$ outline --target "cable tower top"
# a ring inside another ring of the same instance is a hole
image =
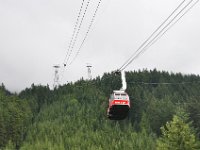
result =
[[[91,67],[93,66],[91,64],[87,63],[86,67],[88,68],[88,79],[91,80],[92,80]]]
[[[53,88],[57,88],[59,85],[59,71],[60,65],[53,65],[53,66],[55,69],[54,75],[54,79]]]

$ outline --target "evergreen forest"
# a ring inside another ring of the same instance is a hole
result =
[[[8,91],[3,83],[0,87],[0,150],[200,150],[200,76],[196,75],[184,75],[180,73],[172,73],[155,70],[142,70],[126,72],[127,89],[131,102],[131,109],[128,117],[124,120],[109,120],[106,115],[109,97],[113,90],[118,90],[121,86],[121,77],[113,72],[109,73],[104,73],[103,77],[97,77],[91,80],[87,80],[81,79],[73,83],[69,83],[58,87],[51,90],[49,86],[37,85],[32,84],[30,88],[26,88],[19,93],[12,93]]]

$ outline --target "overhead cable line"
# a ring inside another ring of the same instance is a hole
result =
[[[194,0],[192,0],[180,11],[179,12],[164,28],[151,40],[150,40],[146,46],[131,59],[121,70],[123,70],[136,59],[143,53],[151,46],[160,38],[173,26],[170,26],[170,24],[184,11],[189,5]],[[166,30],[167,31],[163,31],[168,27],[169,27],[169,26],[171,27]],[[176,23],[179,21],[174,22]],[[179,18],[178,20],[180,20]]]
[[[158,39],[155,38],[159,37],[159,38],[161,37],[176,23],[191,9],[192,9],[195,4],[196,6],[196,4],[199,0],[196,1],[184,14],[180,17],[179,18],[175,23],[171,25],[172,22],[177,19],[177,18],[183,11],[187,9],[189,5],[194,1],[192,0],[186,4],[175,16],[175,17],[172,18],[167,25],[166,25],[159,31],[160,32],[156,34],[153,39],[147,42],[146,41],[144,45],[140,46],[143,47],[141,51],[139,51],[141,48],[136,51],[128,60],[127,62],[126,60],[126,64],[123,64],[122,68],[121,66],[119,70],[123,70],[137,58],[148,48],[155,43]],[[181,6],[183,2],[182,2],[177,8]],[[165,30],[167,27],[168,29],[165,32]],[[161,36],[160,36],[161,34],[163,35]],[[146,44],[146,46],[144,46],[145,44]],[[163,34],[161,33],[163,32]]]
[[[82,26],[83,21],[85,17],[86,13],[88,9],[89,3],[90,5],[90,0],[88,0],[87,3],[87,4],[84,11],[83,15],[81,19],[81,21],[78,27],[78,29],[73,40],[72,46],[71,47],[69,51],[68,57],[64,60],[64,66],[66,66],[68,62],[74,47],[78,37],[80,30]]]
[[[182,82],[127,82],[130,84],[136,84],[151,85],[176,85],[191,84],[197,84],[198,83],[199,85],[200,81],[188,82],[184,82],[186,81]]]
[[[200,1],[198,0],[194,3],[194,4],[185,11],[177,20],[166,29],[163,33],[159,35],[160,36],[156,38],[158,39],[156,39],[145,48],[148,49],[150,47],[156,42],[170,29],[184,16],[185,15]]]
[[[88,27],[87,31],[81,44],[77,51],[77,52],[74,57],[71,61],[72,62],[68,63],[69,61],[69,59],[70,57],[75,44],[78,36],[81,29],[82,24],[86,14],[88,8],[90,3],[90,0],[88,0],[87,3],[86,7],[85,8],[84,13],[80,22],[78,29],[78,31],[73,34],[76,34],[74,38],[73,37],[73,42],[70,47],[70,49],[66,56],[64,60],[64,67],[62,73],[62,78],[61,76],[62,80],[64,75],[65,69],[65,68],[68,64],[68,67],[73,63],[79,54],[81,49],[83,46],[87,38],[93,24],[95,19],[101,3],[102,1],[103,0],[99,0],[99,1],[93,15],[90,23]]]
[[[152,45],[167,32],[170,28],[165,31],[164,30],[168,27],[169,27],[172,22],[187,8],[191,3],[193,0],[191,0],[183,9],[182,8],[180,12],[179,10],[179,12],[168,24],[164,26],[162,30],[151,40],[150,40],[146,46],[138,53],[120,70],[123,70],[136,59],[146,50]],[[175,23],[177,23],[176,21]],[[163,35],[162,33],[163,31]],[[162,36],[160,36],[161,34]]]
[[[191,0],[191,1],[186,4],[188,5],[183,6],[185,7],[181,9],[175,16],[176,17],[174,17],[169,21],[170,22],[166,24],[159,32],[160,33],[158,33],[154,36],[153,34],[152,38],[153,36],[153,39],[149,38],[145,44],[141,46],[141,48],[136,51],[128,60],[127,62],[126,60],[126,65],[125,63],[122,67],[121,66],[119,70],[123,70],[137,58],[147,49],[148,45],[152,43],[167,27],[183,12],[193,0]],[[180,4],[179,7],[181,6]],[[170,18],[169,16],[168,18]]]
[[[73,31],[73,32],[68,48],[67,53],[64,59],[64,64],[68,56],[69,52],[70,49],[75,35],[77,28],[77,27],[79,23],[80,18],[82,11],[84,3],[85,0],[83,0],[81,4],[81,6],[77,17]]]
[[[85,0],[82,0],[81,6],[79,10],[78,14],[74,27],[72,36],[68,47],[66,55],[63,62],[64,67],[63,67],[62,71],[61,80],[63,79],[64,72],[64,68],[66,65],[66,63],[65,63],[69,55],[70,50],[72,45],[72,43],[74,39],[74,37],[77,31],[78,26],[80,19],[82,13]]]
[[[126,65],[137,52],[151,39],[158,30],[160,30],[161,27],[171,18],[174,14],[183,4],[186,0],[184,0],[177,6],[179,7],[176,7],[174,11],[165,19],[161,25],[157,27],[155,31],[143,42],[140,46],[131,56],[119,69],[120,70]]]
[[[192,81],[190,82],[184,81],[180,82],[127,82],[128,84],[132,84],[139,85],[137,84],[142,85],[181,85],[196,84],[200,84],[200,81]],[[86,85],[87,86],[91,85],[96,86],[97,84],[95,82],[91,83],[93,82],[89,83],[88,82],[86,83],[82,83],[82,85]],[[107,85],[113,85],[111,83]],[[84,87],[82,86],[78,85],[80,86],[78,87]]]
[[[70,65],[73,63],[79,54],[82,47],[83,47],[84,43],[86,40],[90,31],[93,24],[98,11],[100,4],[102,0],[99,0],[98,4],[93,15],[89,26],[84,38],[76,54],[72,60],[69,64]]]

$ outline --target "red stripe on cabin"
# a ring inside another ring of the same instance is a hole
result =
[[[112,105],[128,105],[129,103],[129,101],[127,100],[113,100],[112,103]]]

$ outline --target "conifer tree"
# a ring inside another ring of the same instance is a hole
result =
[[[179,109],[176,115],[174,115],[172,121],[166,123],[166,126],[161,127],[161,131],[163,135],[163,136],[158,139],[157,142],[157,150],[196,150],[200,148],[197,143],[197,141],[195,137],[194,130],[190,127],[191,123],[192,122],[187,123],[188,117],[188,116],[184,111]]]

